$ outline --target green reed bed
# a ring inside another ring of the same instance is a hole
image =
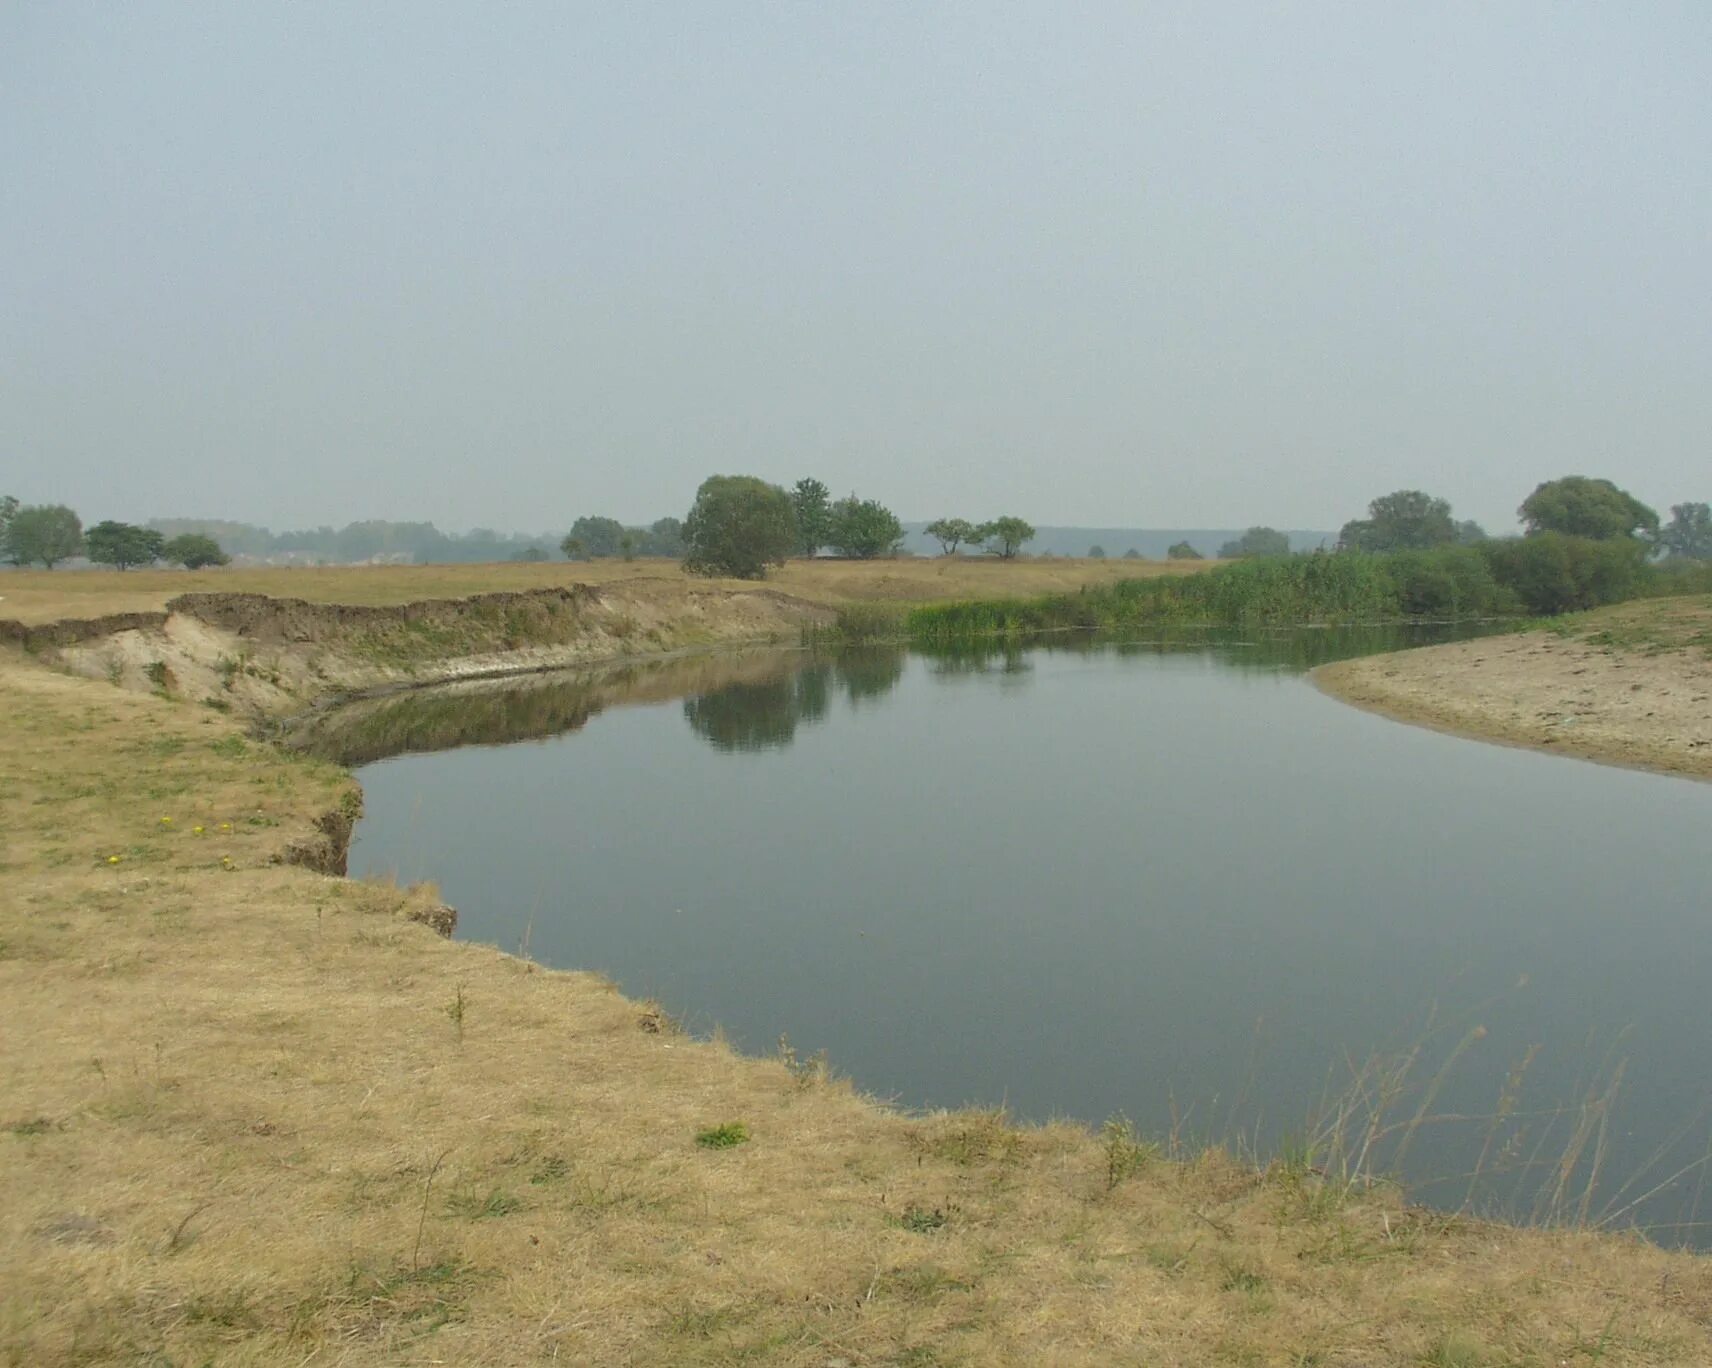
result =
[[[1296,624],[1339,625],[1415,620],[1454,621],[1562,613],[1649,595],[1696,591],[1706,576],[1646,563],[1646,547],[1636,542],[1596,541],[1545,534],[1524,539],[1384,554],[1322,552],[1247,560],[1199,574],[1135,580],[1048,597],[921,606],[889,625],[897,634],[922,643],[977,636],[1013,636],[1072,630],[1109,631],[1161,625],[1252,626]]]

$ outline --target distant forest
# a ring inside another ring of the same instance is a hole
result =
[[[212,537],[227,553],[246,560],[344,564],[383,560],[416,563],[475,563],[517,559],[560,558],[562,533],[506,533],[480,527],[465,533],[442,532],[433,523],[368,520],[345,525],[275,533],[265,527],[231,520],[174,518],[150,520],[147,525],[168,537],[191,533]],[[1161,529],[1040,526],[1028,550],[1035,555],[1083,556],[1095,545],[1117,558],[1132,550],[1145,559],[1164,559],[1171,545],[1184,541],[1210,557],[1226,542],[1242,536],[1242,529]],[[925,522],[904,522],[903,551],[924,555],[937,554],[940,546],[924,533]],[[1293,530],[1287,533],[1293,551],[1335,545],[1335,532]]]
[[[264,527],[230,520],[188,519],[152,519],[147,525],[168,537],[192,532],[213,538],[230,555],[252,560],[340,563],[392,560],[414,563],[472,563],[558,556],[561,534],[504,533],[479,527],[466,533],[447,533],[426,522],[361,521],[342,526],[275,533]]]

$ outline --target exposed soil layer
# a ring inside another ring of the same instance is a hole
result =
[[[490,677],[747,642],[796,642],[806,627],[831,622],[833,611],[765,588],[739,592],[636,579],[602,586],[578,584],[386,605],[330,604],[252,594],[187,593],[172,600],[164,614],[130,614],[34,627],[4,624],[26,649],[74,673],[258,718],[291,715],[331,698],[452,680]]]

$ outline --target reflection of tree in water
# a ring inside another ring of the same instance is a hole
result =
[[[1041,648],[1039,644],[1032,645],[1025,640],[1006,638],[980,638],[968,640],[944,642],[920,649],[928,662],[930,673],[937,678],[949,680],[979,676],[1023,676],[1033,670],[1030,653]]]
[[[842,652],[833,659],[833,668],[853,705],[868,699],[886,696],[896,688],[903,674],[907,657],[905,651],[866,649]]]
[[[763,683],[736,684],[684,700],[684,716],[694,731],[717,749],[727,751],[758,751],[789,746],[799,725],[821,721],[829,711],[834,687],[842,688],[853,704],[890,693],[902,676],[907,655],[900,651],[861,651],[810,664],[784,677]]]
[[[725,751],[758,751],[789,746],[800,722],[815,722],[825,715],[829,704],[828,677],[830,672],[827,666],[812,666],[769,682],[737,684],[686,699],[683,712],[692,729],[717,749]]]
[[[1239,671],[1289,675],[1333,661],[1443,641],[1464,639],[1502,629],[1502,624],[1466,623],[1450,625],[1381,624],[1331,628],[1264,629],[1200,628],[1163,628],[1139,639],[1093,633],[1065,633],[970,638],[919,645],[914,650],[926,659],[931,675],[944,680],[984,676],[1022,676],[1032,669],[1037,655],[1210,655]]]
[[[717,749],[727,751],[755,751],[786,746],[793,740],[799,718],[797,691],[794,678],[759,684],[738,684],[684,700],[684,714],[692,729]]]

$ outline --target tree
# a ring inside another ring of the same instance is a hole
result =
[[[621,554],[625,527],[615,519],[595,516],[577,518],[560,546],[569,559],[614,557]]]
[[[1036,529],[1021,517],[1005,516],[983,524],[977,530],[977,540],[986,544],[988,551],[1006,560],[1016,558],[1023,545],[1035,537]]]
[[[750,476],[711,476],[700,487],[683,529],[686,548],[685,568],[703,575],[729,575],[741,578],[763,578],[767,565],[782,565],[800,542],[792,499],[782,488]]]
[[[1712,508],[1705,502],[1691,502],[1672,506],[1670,522],[1660,532],[1659,541],[1671,557],[1703,560],[1712,559]]]
[[[74,511],[63,505],[20,506],[11,516],[7,530],[7,553],[14,564],[22,565],[39,560],[49,571],[59,562],[79,554],[83,547],[82,524]]]
[[[20,507],[19,500],[13,495],[0,496],[0,558],[15,564],[20,563],[12,557],[10,550],[9,535],[11,523]]]
[[[1095,544],[1089,547],[1087,558],[1092,559],[1105,559],[1107,554],[1102,545]]]
[[[902,540],[903,530],[897,518],[876,500],[860,500],[853,494],[831,505],[829,543],[843,555],[860,559],[868,559],[895,554]]]
[[[1637,538],[1622,536],[1602,539],[1576,538],[1549,530],[1524,537],[1489,542],[1479,549],[1489,563],[1493,577],[1515,593],[1530,613],[1545,615],[1585,609],[1630,598],[1643,571],[1648,546]]]
[[[529,546],[512,553],[510,559],[515,562],[530,563],[536,563],[543,562],[549,559],[549,553],[537,546]]]
[[[184,533],[167,540],[161,550],[161,559],[183,565],[186,569],[194,570],[210,566],[222,566],[230,563],[230,558],[213,538],[201,534]],[[545,558],[545,553],[539,553],[540,558]]]
[[[1518,509],[1529,536],[1549,531],[1597,540],[1649,537],[1657,533],[1660,524],[1656,512],[1605,479],[1571,476],[1540,484]]]
[[[683,522],[675,517],[663,517],[652,523],[640,539],[639,548],[641,554],[651,556],[681,557],[684,551]]]
[[[1185,539],[1170,546],[1167,551],[1167,558],[1173,560],[1200,560],[1205,558]]]
[[[1455,523],[1455,544],[1471,546],[1477,545],[1488,540],[1488,535],[1480,524],[1473,520],[1460,520]]]
[[[833,543],[833,517],[829,491],[825,484],[814,478],[804,478],[797,482],[790,495],[799,533],[798,549],[802,555],[813,557],[822,547]]]
[[[160,558],[164,545],[164,536],[156,530],[105,519],[88,530],[85,535],[85,553],[91,561],[113,567],[122,571],[137,565],[149,564]]]
[[[1288,555],[1290,550],[1288,539],[1286,535],[1268,526],[1249,527],[1240,539],[1227,542],[1221,546],[1218,555],[1219,559],[1228,559]]]
[[[1142,559],[1141,554],[1136,548],[1132,547],[1126,550],[1123,555],[1124,559],[1129,560]],[[1187,542],[1177,544],[1182,547],[1187,547]],[[1193,547],[1188,549],[1193,552]]]
[[[959,518],[941,518],[925,526],[925,533],[941,543],[943,555],[954,555],[961,544],[976,542],[978,529],[972,522]]]
[[[1449,503],[1418,490],[1400,490],[1373,500],[1368,507],[1368,519],[1347,522],[1339,536],[1339,549],[1384,552],[1418,549],[1422,550],[1455,542],[1458,528],[1452,518]]]

